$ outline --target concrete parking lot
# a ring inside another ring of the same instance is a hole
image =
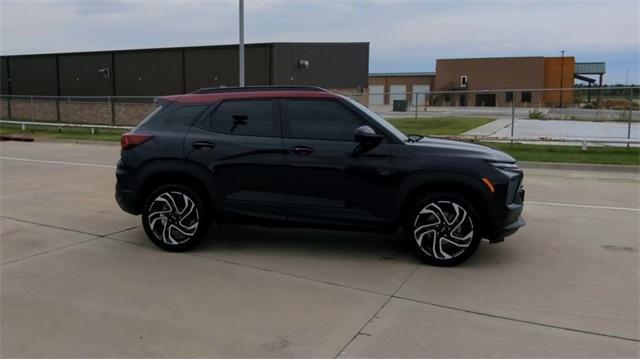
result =
[[[174,357],[487,357],[638,357],[640,175],[636,172],[592,168],[531,166],[526,171],[527,204],[524,215],[529,224],[502,244],[482,245],[474,258],[456,268],[438,268],[420,265],[400,242],[401,233],[392,236],[361,233],[213,225],[205,245],[190,253],[166,253],[148,244],[138,218],[121,212],[114,200],[114,166],[119,154],[118,146],[46,142],[24,143],[8,142],[0,144],[1,357],[134,357],[151,356]]]

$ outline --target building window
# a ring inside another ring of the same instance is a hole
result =
[[[508,103],[512,103],[513,101],[513,97],[514,93],[510,91],[505,93],[505,101]]]
[[[521,93],[521,102],[526,103],[531,103],[532,96],[531,92],[527,91]]]
[[[460,106],[467,106],[467,98],[466,94],[461,94],[459,98],[460,98]]]
[[[450,100],[450,94],[446,93],[445,95],[444,93],[444,100],[445,102],[449,102]]]

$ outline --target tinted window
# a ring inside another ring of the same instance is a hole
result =
[[[521,102],[523,102],[530,103],[532,98],[531,92],[522,92],[521,95]]]
[[[222,103],[211,116],[210,121],[210,127],[212,131],[237,135],[264,136],[277,136],[276,125],[273,118],[273,105],[271,100],[254,100],[250,101],[227,101]]]
[[[506,92],[505,95],[505,99],[507,103],[511,103],[513,100],[513,92]]]
[[[204,110],[209,105],[185,105],[178,103],[171,103],[167,105],[159,106],[138,125],[138,129],[162,129],[182,127],[187,127],[192,125],[194,121]]]
[[[335,140],[350,141],[354,141],[354,130],[363,124],[361,120],[349,111],[334,101],[318,100],[287,100],[287,108],[288,130],[286,136],[294,138]]]

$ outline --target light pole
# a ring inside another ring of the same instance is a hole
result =
[[[245,58],[244,45],[244,0],[239,0],[239,87],[245,87],[245,63],[244,56]]]
[[[561,55],[562,53],[561,60],[561,64],[560,83],[560,89],[561,87],[560,94],[560,108],[564,107],[563,106],[563,81],[564,75],[563,77],[564,71],[564,56],[565,50],[561,50]]]

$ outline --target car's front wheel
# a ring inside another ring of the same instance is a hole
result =
[[[207,227],[207,211],[204,204],[195,191],[183,185],[174,184],[161,186],[150,194],[145,202],[142,214],[143,227],[150,240],[159,247],[169,251],[186,251],[197,245],[205,234]]]
[[[478,215],[471,203],[462,196],[454,193],[443,193],[439,194],[431,194],[424,197],[413,206],[405,223],[405,231],[419,259],[428,264],[439,266],[451,266],[459,264],[465,261],[475,253],[481,240]]]

